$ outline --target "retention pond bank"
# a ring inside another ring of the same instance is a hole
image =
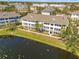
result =
[[[8,35],[3,35],[5,36],[0,36],[0,59],[79,59],[78,57],[64,50],[60,49],[56,47],[54,47],[41,43],[28,39],[16,36]]]

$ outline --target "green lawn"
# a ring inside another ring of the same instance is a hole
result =
[[[5,29],[1,30],[0,31],[0,35],[9,35],[10,33],[10,31],[6,31]]]
[[[58,47],[64,49],[65,49],[65,47],[64,43],[60,42],[62,41],[55,40],[55,38],[51,38],[46,36],[35,34],[30,32],[20,31],[22,30],[19,30],[15,31],[14,35],[27,38],[37,41],[48,44],[52,46]]]
[[[0,31],[0,35],[13,35],[21,37],[28,38],[28,39],[40,42],[46,44],[57,47],[63,49],[67,51],[65,44],[59,40],[58,40],[55,38],[53,38],[45,36],[32,33],[27,31],[27,32],[17,29],[14,31],[8,31],[10,30],[6,31],[5,29],[1,30]],[[79,56],[79,51],[77,51],[77,55]]]
[[[46,44],[57,47],[63,49],[67,51],[66,48],[65,44],[62,42],[54,38],[49,37],[41,35],[39,35],[26,31],[28,32],[23,31],[18,29],[14,31],[7,31],[4,29],[5,30],[0,30],[0,35],[13,35],[21,37],[28,38],[28,39],[40,42]],[[79,52],[78,54],[79,51],[77,51],[77,55],[79,56]]]
[[[22,37],[31,39],[32,40],[39,41],[39,42],[47,44],[53,46],[58,47],[64,49],[65,49],[65,47],[64,43],[60,42],[62,41],[55,40],[55,38],[51,38],[46,36],[34,34],[34,33],[27,32],[19,30],[11,31],[7,31],[4,29],[5,30],[0,30],[0,35],[14,35]]]

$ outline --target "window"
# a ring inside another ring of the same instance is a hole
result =
[[[56,26],[60,26],[61,28],[61,25],[57,24],[54,25]]]
[[[12,22],[16,22],[13,20],[9,21]]]
[[[1,23],[6,23],[4,22],[0,22]]]
[[[23,19],[23,21],[28,21],[25,19]]]
[[[60,34],[58,32],[54,32],[54,34]]]
[[[51,34],[52,34],[51,30],[50,33]]]
[[[67,25],[62,25],[65,27]]]
[[[58,26],[56,23],[55,26]]]
[[[31,24],[31,26],[36,26],[33,24]]]
[[[24,25],[27,25],[27,23],[24,23]]]
[[[0,20],[4,20],[4,18],[1,18]]]
[[[60,31],[60,29],[56,28],[53,30]]]
[[[14,18],[10,18],[8,19],[12,19]]]
[[[53,29],[52,26],[51,29]]]
[[[49,23],[45,23],[43,24],[49,25]]]
[[[52,26],[54,25],[52,24],[51,24]]]
[[[44,28],[49,29],[49,27],[45,27],[44,25]]]
[[[5,18],[5,20],[8,20],[8,18]]]
[[[79,14],[75,14],[78,16],[79,16]]]
[[[7,21],[6,21],[7,23],[9,22]]]

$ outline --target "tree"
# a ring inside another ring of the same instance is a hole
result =
[[[6,2],[1,2],[0,0],[0,4],[4,5],[8,5],[10,3]]]
[[[32,11],[30,9],[30,6],[33,4],[30,2],[25,3],[28,5],[28,12]]]
[[[2,10],[5,11],[9,12],[12,11],[16,11],[15,7],[13,6],[9,6],[11,7],[7,7],[4,9]]]
[[[78,51],[78,46],[77,45],[79,40],[78,33],[77,24],[75,22],[69,21],[69,24],[67,28],[63,28],[61,34],[61,36],[64,40],[65,38],[65,44],[67,49],[73,53],[75,54],[76,52],[77,49]]]
[[[67,6],[63,9],[62,13],[67,14],[68,16],[69,12],[68,14],[69,10],[68,6]]]
[[[6,31],[14,31],[18,28],[17,27],[16,23],[9,23],[7,24],[6,25],[7,28]]]
[[[35,26],[36,26],[36,30],[41,32],[43,29],[43,24],[39,24],[39,22],[37,20]]]
[[[61,10],[57,8],[56,7],[52,14],[57,15],[55,14],[61,13]]]
[[[29,13],[22,12],[24,13],[19,13],[21,16],[22,17],[28,14]]]
[[[79,10],[79,7],[74,4],[71,4],[70,7],[70,11],[74,11]]]

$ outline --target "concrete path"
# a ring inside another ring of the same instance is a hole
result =
[[[41,35],[53,38],[60,39],[62,37],[52,36],[45,34],[37,32],[34,32],[29,30],[21,29],[19,27],[19,31],[20,30],[33,33],[40,35]]]

